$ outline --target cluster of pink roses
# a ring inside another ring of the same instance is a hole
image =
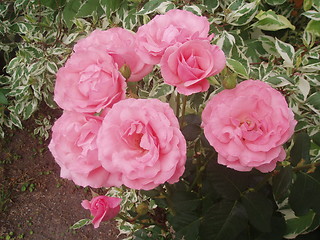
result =
[[[80,186],[105,187],[124,185],[131,188],[148,190],[166,182],[173,183],[177,182],[184,171],[186,158],[186,142],[180,130],[178,121],[173,111],[168,104],[156,99],[126,99],[126,81],[138,81],[151,72],[155,63],[160,64],[161,72],[165,83],[175,86],[179,92],[188,95],[196,92],[205,91],[210,87],[207,78],[218,73],[225,67],[225,57],[223,52],[216,46],[210,44],[209,28],[210,24],[206,18],[197,16],[190,12],[176,9],[155,17],[147,24],[140,27],[136,34],[121,28],[112,28],[105,31],[96,30],[87,37],[79,41],[74,47],[74,52],[63,67],[58,70],[54,94],[54,98],[57,103],[64,111],[63,115],[56,121],[52,129],[53,133],[49,147],[56,161],[61,168],[61,176],[72,180]]]
[[[174,183],[178,181],[185,169],[186,153],[186,142],[180,130],[179,122],[168,104],[156,99],[142,99],[126,98],[127,81],[138,81],[151,72],[155,64],[159,64],[164,82],[175,87],[178,92],[187,95],[208,90],[210,85],[207,78],[221,72],[226,62],[225,56],[218,46],[210,44],[209,23],[205,17],[200,17],[189,12],[176,9],[155,17],[147,24],[140,27],[136,34],[121,28],[112,28],[106,31],[96,30],[75,45],[73,53],[64,66],[58,70],[54,95],[54,99],[64,111],[63,115],[56,121],[52,129],[52,138],[49,147],[56,161],[61,168],[61,177],[72,180],[78,185],[98,188],[124,185],[130,188],[150,190],[165,182]],[[278,161],[283,161],[286,155],[282,145],[292,136],[296,122],[293,115],[282,95],[267,84],[257,80],[249,80],[239,83],[236,88],[218,93],[208,102],[202,114],[202,124],[206,138],[218,153],[218,162],[239,171],[250,171],[253,167],[263,172],[273,171]],[[82,205],[95,216],[93,222],[96,228],[102,220],[109,219],[118,213],[121,199],[105,197],[94,198],[91,202],[85,200]]]

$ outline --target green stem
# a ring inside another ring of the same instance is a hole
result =
[[[184,123],[185,113],[187,100],[187,96],[185,94],[183,97],[182,109],[180,122],[180,126],[183,127]]]
[[[176,100],[176,115],[179,120],[180,110],[180,95],[181,94],[177,93]]]

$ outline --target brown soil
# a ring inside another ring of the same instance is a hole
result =
[[[68,229],[76,222],[81,219],[90,217],[90,212],[82,208],[81,202],[84,198],[89,200],[92,198],[90,189],[76,186],[73,182],[63,179],[59,177],[59,167],[55,162],[50,152],[47,147],[50,140],[44,141],[37,136],[33,136],[33,130],[35,126],[34,120],[31,119],[24,123],[24,130],[8,130],[5,139],[0,140],[0,239],[21,239],[44,240],[77,240],[96,239],[113,240],[117,239],[118,231],[113,222],[108,222],[101,224],[99,228],[94,229],[92,224],[77,230]],[[46,109],[46,114],[50,114],[53,120],[60,116],[61,111],[57,110],[55,111]]]

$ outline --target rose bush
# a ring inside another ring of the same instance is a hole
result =
[[[89,36],[78,41],[73,48],[75,52],[83,50],[92,49],[102,49],[112,56],[119,69],[125,64],[129,66],[131,71],[131,75],[128,79],[128,81],[139,81],[153,70],[153,65],[147,64],[144,63],[141,57],[137,47],[136,34],[128,30],[122,28],[116,27],[118,28],[111,28],[104,31],[100,30],[96,30],[92,32]]]
[[[158,64],[162,56],[167,48],[177,43],[183,43],[190,40],[197,39],[202,39],[211,40],[213,36],[208,36],[210,25],[207,18],[198,16],[190,12],[176,9],[172,9],[163,15],[158,15],[145,25],[140,26],[137,32],[137,40],[139,49],[141,52],[143,57],[143,61],[150,64]]]
[[[119,182],[116,186],[123,184],[130,188],[148,190],[166,182],[173,183],[177,182],[184,171],[186,158],[186,142],[179,128],[179,124],[177,119],[169,105],[156,99],[126,99],[115,104],[105,117],[97,137],[97,145],[99,149],[99,160],[104,168],[113,173],[120,174]]]
[[[113,218],[119,213],[120,209],[120,204],[122,200],[121,198],[112,197],[104,196],[99,196],[92,198],[91,202],[87,200],[83,200],[81,204],[83,208],[90,210],[91,214],[93,218],[92,222],[94,226],[94,228],[98,228],[101,222],[103,221],[107,221]]]
[[[74,181],[78,185],[83,186],[102,187],[111,185],[108,185],[110,173],[103,168],[98,160],[98,151],[96,141],[97,134],[102,122],[102,118],[97,116],[66,111],[55,123],[52,129],[52,138],[49,147],[50,150],[61,169],[61,177]]]
[[[218,153],[218,163],[222,164],[239,171],[250,171],[253,167],[263,172],[269,172],[275,169],[277,162],[285,159],[286,154],[282,146],[292,135],[296,124],[292,110],[288,108],[288,105],[284,97],[277,91],[265,83],[258,80],[248,80],[240,83],[234,89],[228,90],[224,90],[213,97],[207,104],[202,114],[203,125],[205,136]]]
[[[118,70],[118,66],[110,55],[101,49],[97,48],[91,48],[84,50],[75,52],[68,60],[65,65],[57,71],[57,76],[54,93],[54,100],[62,109],[70,111],[89,113],[99,112],[105,108],[110,107],[116,102],[125,98],[126,84],[125,79]]]
[[[220,73],[225,66],[226,60],[223,52],[217,45],[211,45],[209,41],[203,40],[191,40],[181,44],[177,44],[166,49],[163,56],[160,61],[161,71],[165,83],[177,87],[177,91],[182,94],[189,95],[194,93],[207,91],[210,85],[209,81],[206,79],[209,77]]]

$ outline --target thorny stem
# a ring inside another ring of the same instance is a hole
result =
[[[302,170],[311,169],[318,167],[319,165],[320,167],[320,161],[318,162],[316,162],[300,166],[297,166],[291,169],[295,172]]]

